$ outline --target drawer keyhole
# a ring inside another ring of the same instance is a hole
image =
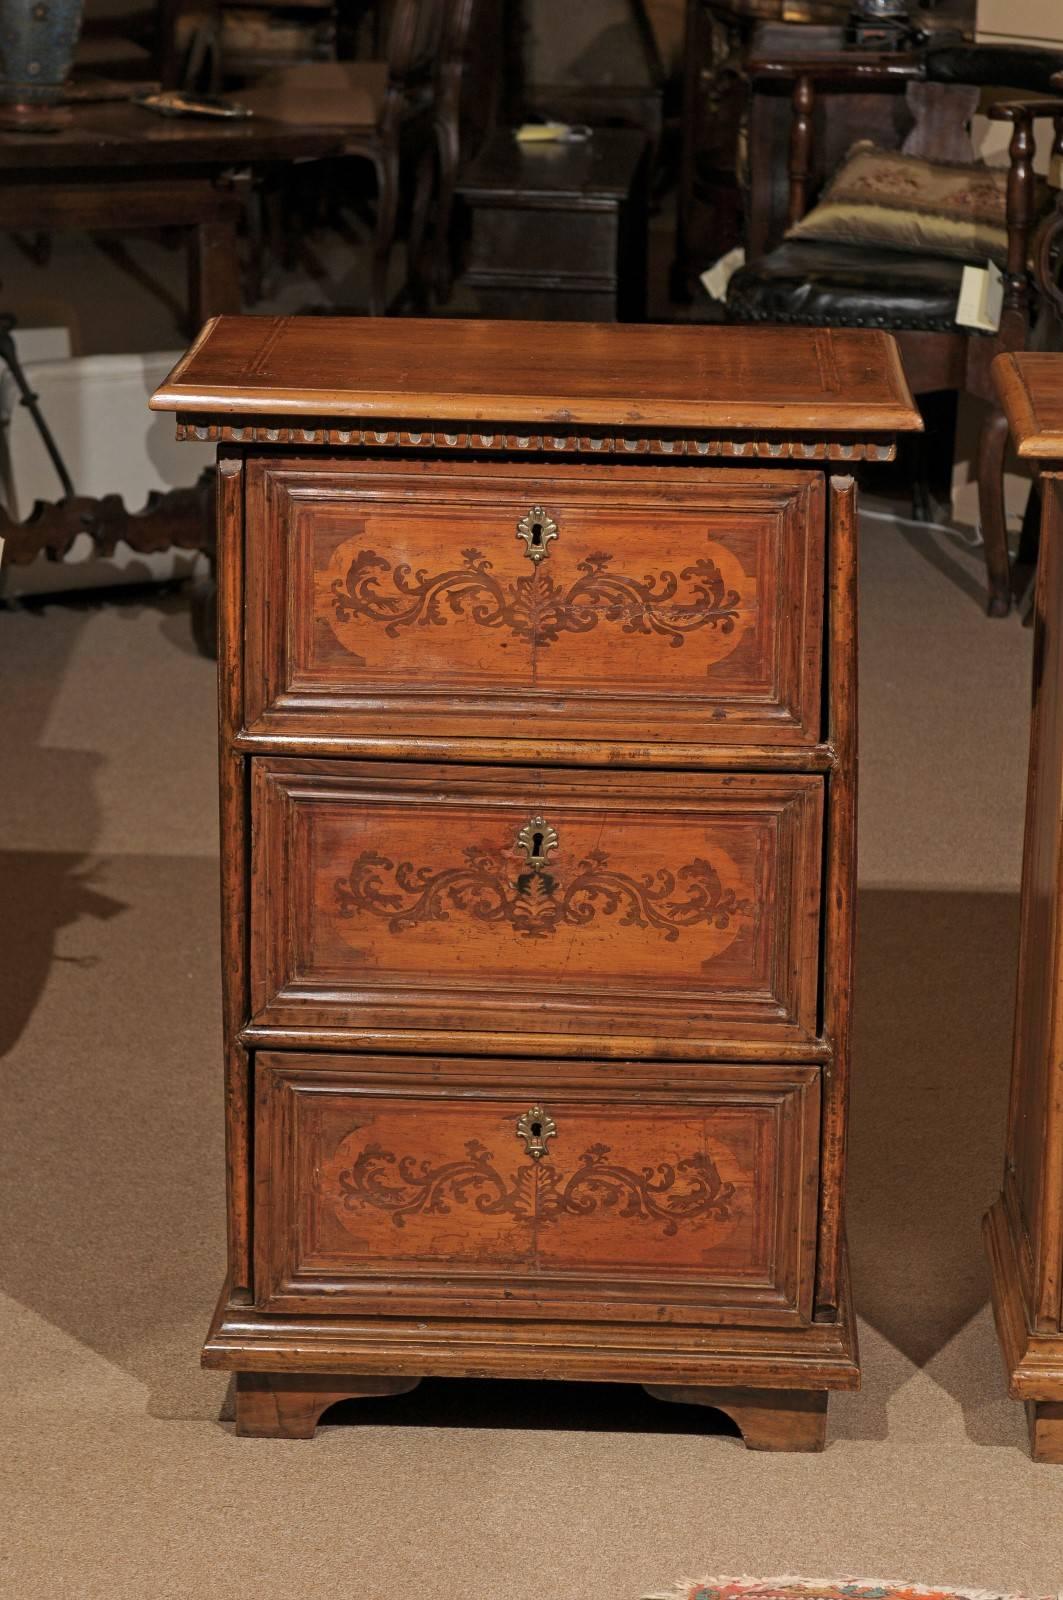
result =
[[[516,841],[517,848],[522,851],[528,866],[532,871],[539,872],[548,865],[550,852],[558,846],[558,833],[540,814],[530,818],[518,834]]]
[[[525,1152],[534,1160],[539,1160],[548,1153],[548,1141],[557,1135],[556,1123],[540,1104],[534,1104],[518,1118],[516,1126],[517,1137],[524,1142]]]
[[[536,505],[518,521],[516,530],[517,536],[525,541],[525,553],[532,562],[537,564],[546,558],[549,553],[549,543],[558,537],[558,528],[556,523],[541,505]]]

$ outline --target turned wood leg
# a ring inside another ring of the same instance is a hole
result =
[[[241,292],[235,211],[232,216],[205,221],[193,227],[189,263],[189,292],[191,329],[195,334],[209,317],[224,313],[238,313],[241,308]]]
[[[646,1385],[647,1392],[656,1398],[666,1401],[705,1406],[722,1411],[737,1425],[748,1449],[778,1451],[821,1451],[826,1443],[827,1391],[749,1389],[670,1385]]]
[[[1063,1401],[1027,1401],[1026,1408],[1032,1457],[1035,1462],[1063,1465]]]
[[[235,1432],[241,1436],[295,1439],[308,1439],[313,1436],[320,1416],[329,1406],[342,1400],[403,1394],[416,1388],[421,1379],[329,1374],[324,1375],[262,1372],[237,1372],[236,1380]]]
[[[985,553],[989,593],[988,612],[991,617],[1007,616],[1011,606],[1011,580],[1006,529],[1003,476],[1005,451],[1008,439],[1008,422],[1002,411],[994,409],[984,420],[979,439],[977,465],[979,513]]]

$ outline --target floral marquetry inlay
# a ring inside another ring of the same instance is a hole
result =
[[[463,1157],[437,1162],[412,1155],[399,1156],[374,1142],[366,1145],[349,1168],[337,1174],[343,1210],[353,1214],[374,1209],[388,1215],[395,1228],[403,1228],[408,1218],[419,1214],[444,1216],[467,1207],[484,1216],[507,1214],[515,1218],[554,1224],[569,1216],[585,1219],[600,1212],[620,1220],[658,1223],[664,1236],[676,1236],[681,1225],[713,1219],[723,1222],[732,1219],[735,1184],[724,1181],[710,1155],[696,1151],[678,1161],[633,1169],[613,1160],[610,1145],[598,1142],[583,1152],[575,1169],[568,1173],[551,1161],[526,1164],[507,1177],[496,1168],[494,1154],[476,1139],[465,1142]]]
[[[714,635],[710,665],[731,655],[756,617],[756,582],[743,573],[734,557],[717,546],[674,570],[665,565],[637,576],[617,570],[613,554],[594,551],[574,563],[574,578],[538,560],[531,571],[505,577],[480,548],[463,548],[459,560],[435,570],[394,560],[377,550],[352,539],[337,554],[329,584],[328,619],[335,636],[353,656],[366,650],[367,627],[395,640],[411,628],[464,626],[477,630],[498,630],[527,646],[548,647],[565,635],[585,635],[601,628],[616,628],[625,634],[656,638],[679,650],[692,634]]]
[[[594,849],[576,864],[574,876],[564,883],[553,871],[538,868],[522,870],[503,852],[483,846],[468,846],[460,863],[442,868],[395,861],[367,848],[355,860],[348,876],[335,882],[336,900],[342,917],[364,912],[385,920],[390,932],[398,935],[423,923],[444,922],[463,916],[479,922],[508,925],[516,935],[531,939],[552,938],[563,926],[585,928],[600,918],[618,918],[621,925],[657,929],[669,943],[678,940],[681,930],[700,925],[735,933],[752,915],[752,902],[723,885],[719,872],[707,859],[697,858],[673,871],[664,868],[635,875],[613,867],[606,852]]]

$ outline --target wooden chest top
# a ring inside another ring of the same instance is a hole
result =
[[[1063,460],[1063,359],[1057,353],[1008,353],[998,356],[993,363],[993,377],[1011,428],[1017,454],[1021,457],[1052,461]]]
[[[398,424],[428,420],[593,427],[816,432],[830,436],[918,430],[922,423],[908,391],[894,342],[875,330],[718,327],[296,317],[219,317],[208,323],[195,344],[150,401],[155,410],[174,410],[188,417],[248,416],[379,419]]]

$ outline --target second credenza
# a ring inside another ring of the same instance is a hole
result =
[[[236,1371],[238,1432],[308,1435],[333,1399],[401,1392],[426,1374],[640,1381],[661,1397],[722,1407],[760,1448],[819,1448],[829,1392],[859,1381],[843,1231],[855,855],[856,470],[892,456],[896,431],[919,426],[891,341],[882,334],[552,324],[223,318],[210,325],[152,402],[176,413],[183,436],[219,441],[221,756],[230,1269],[204,1359]]]

